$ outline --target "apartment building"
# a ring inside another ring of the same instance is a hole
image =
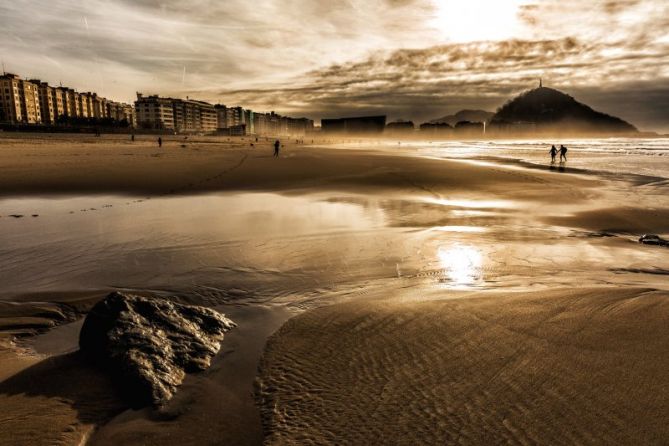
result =
[[[17,75],[7,73],[0,77],[0,121],[4,122],[15,123],[23,122],[23,117],[20,97],[19,92],[19,88],[21,81]]]
[[[38,91],[41,116],[41,123],[54,125],[56,121],[56,112],[54,106],[53,87],[49,86],[47,82],[42,82],[37,79],[33,79],[28,82],[30,82],[37,87]]]
[[[24,119],[23,123],[32,124],[38,124],[42,122],[41,111],[39,99],[39,88],[29,81],[21,80],[19,90],[22,112]]]
[[[141,128],[175,130],[174,105],[174,100],[171,98],[161,98],[156,95],[144,96],[140,93],[137,93],[137,100],[135,103],[135,110],[137,118],[137,125]]]
[[[266,113],[253,113],[254,128],[253,128],[255,134],[260,135],[287,136],[303,136],[309,133],[313,132],[313,121],[306,118],[292,118],[279,115],[274,112]]]
[[[134,108],[130,104],[115,103],[110,107],[111,102],[91,92],[79,93],[72,88],[62,87],[52,87],[47,82],[43,82],[38,79],[22,80],[18,75],[6,73],[0,76],[0,123],[19,124],[36,124],[57,125],[64,124],[69,119],[84,119],[74,124],[85,123],[89,120],[111,118],[119,122],[125,120],[133,126],[135,119]],[[98,125],[93,120],[91,124]]]
[[[188,99],[163,98],[156,95],[144,96],[139,92],[135,104],[138,126],[142,128],[161,129],[170,129],[181,133],[200,132],[213,132],[217,130],[219,113],[225,115],[225,110],[218,109],[213,105],[206,102]]]
[[[54,116],[57,123],[59,118],[66,115],[65,110],[65,102],[63,90],[57,87],[54,87],[51,92],[52,96]]]
[[[39,87],[31,82],[20,79],[18,75],[6,73],[0,77],[0,121],[16,124],[32,124],[41,123],[42,119],[40,100]]]
[[[214,105],[201,101],[194,101],[199,109],[200,121],[200,131],[207,132],[212,132],[216,131],[218,123],[217,120],[217,113]]]

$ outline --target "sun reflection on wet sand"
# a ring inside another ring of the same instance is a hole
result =
[[[470,233],[481,233],[486,232],[486,228],[474,226],[465,226],[451,225],[449,226],[436,226],[430,229],[433,231],[447,232]]]
[[[452,207],[475,209],[497,209],[514,207],[514,203],[507,200],[482,200],[460,199],[425,198],[425,201],[429,203]]]
[[[483,278],[483,270],[482,272],[483,258],[481,252],[473,246],[457,244],[447,248],[439,248],[438,253],[439,262],[449,283],[447,285],[452,288],[465,288],[477,285],[482,282]]]

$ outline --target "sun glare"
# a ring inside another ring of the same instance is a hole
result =
[[[518,17],[519,6],[524,2],[520,0],[434,0],[435,8],[435,16],[432,25],[439,30],[448,41],[461,42],[499,40],[515,37],[520,29],[520,21]]]
[[[479,250],[471,246],[456,245],[446,249],[439,248],[438,252],[438,256],[440,264],[444,271],[445,276],[450,280],[449,286],[456,287],[465,287],[472,286],[481,281],[482,277],[482,256]]]

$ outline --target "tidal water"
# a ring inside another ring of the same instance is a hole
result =
[[[400,198],[356,195],[318,194],[291,196],[263,193],[225,193],[219,194],[147,199],[107,196],[48,198],[20,198],[0,200],[0,295],[4,298],[35,292],[121,289],[181,295],[211,305],[229,302],[274,302],[305,306],[322,303],[324,299],[361,297],[372,291],[425,284],[442,289],[529,289],[559,286],[617,284],[666,287],[666,275],[658,274],[669,269],[669,258],[664,251],[639,245],[633,235],[598,238],[583,230],[543,223],[541,209],[529,209],[522,204],[504,200],[438,199],[421,195]]]
[[[462,159],[487,159],[501,161],[519,161],[547,167],[550,163],[549,149],[553,143],[558,149],[561,144],[568,148],[568,161],[566,165],[570,168],[615,174],[645,175],[650,177],[669,178],[669,138],[600,138],[598,139],[564,139],[473,141],[404,141],[400,142],[378,141],[365,144],[369,147],[422,156]],[[343,148],[359,148],[361,143],[349,143],[337,145]]]

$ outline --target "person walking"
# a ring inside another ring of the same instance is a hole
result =
[[[556,158],[558,152],[555,146],[556,145],[552,145],[551,150],[550,148],[549,152],[551,156],[551,164],[554,164],[556,159]]]
[[[277,139],[274,144],[274,157],[279,157],[280,143],[279,139],[278,141]]]
[[[567,160],[567,153],[568,149],[563,145],[560,145],[560,162],[566,162]]]
[[[162,138],[160,137],[158,137],[158,140],[157,140],[159,148],[163,147],[162,146]]]

